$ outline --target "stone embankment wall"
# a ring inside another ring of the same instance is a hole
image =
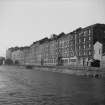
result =
[[[57,66],[29,66],[31,67],[27,67],[30,69],[44,71],[58,72],[63,73],[74,75],[79,75],[91,77],[97,77],[95,78],[105,77],[105,69],[103,68],[88,67],[75,67],[71,66],[73,67],[69,67],[65,66],[67,67]]]
[[[105,68],[105,54],[103,57],[102,55],[102,59],[100,64],[102,65],[99,65],[103,68]]]

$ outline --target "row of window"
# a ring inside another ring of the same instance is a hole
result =
[[[77,59],[61,59],[61,62],[64,63],[69,63],[74,62],[75,64],[76,60]],[[57,63],[57,60],[55,59],[48,59],[47,61],[43,61],[43,63]]]
[[[83,31],[79,33],[79,36],[84,36],[91,35],[91,30],[89,29],[84,31]]]
[[[74,47],[73,42],[70,43],[72,44],[67,44],[67,46],[60,46],[60,48],[63,48],[63,51],[67,51],[69,47],[69,50],[72,50],[73,45]],[[82,42],[86,42],[86,38],[82,39],[84,40],[79,39],[79,43]],[[48,53],[49,51],[49,49],[47,48],[43,50],[43,52]],[[53,51],[57,52],[56,51],[55,47],[53,50],[53,47],[50,51],[52,52]],[[84,50],[86,47],[87,46],[83,45],[84,47],[83,46]],[[90,46],[90,43],[88,47],[90,48],[91,44]],[[91,38],[92,37],[89,37],[89,41]],[[82,49],[80,47],[79,45],[79,49]],[[65,47],[66,47],[66,48],[65,49]]]
[[[72,63],[70,62],[75,63],[76,63],[76,59],[68,59],[70,60],[66,59],[64,59],[63,58],[62,63]]]
[[[74,46],[70,47],[62,48],[58,49],[58,52],[66,52],[73,51],[74,50]]]
[[[79,52],[78,55],[80,56],[84,56],[91,55],[93,53],[90,51],[82,51],[84,52]]]
[[[43,63],[56,63],[58,61],[55,59],[48,59],[48,61],[44,61]]]
[[[70,47],[68,46],[73,45],[74,41],[67,41],[63,43],[59,43],[59,47],[63,47],[67,46]]]
[[[84,49],[91,48],[92,45],[89,43],[88,45],[84,44],[83,45],[79,45],[78,47],[79,51],[80,49]]]
[[[79,43],[84,42],[84,43],[88,41],[91,41],[91,37],[85,38],[86,37],[79,39]]]
[[[60,56],[65,57],[63,58],[73,57],[74,56],[74,52],[70,52],[66,53],[63,53],[59,55],[57,56]],[[47,58],[52,59],[58,57],[56,56],[58,55],[43,55],[43,58],[49,59]]]
[[[43,56],[44,59],[52,59],[56,58],[56,56]]]

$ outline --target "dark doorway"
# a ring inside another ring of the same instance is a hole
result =
[[[95,61],[91,62],[91,66],[94,67],[100,67],[100,60],[93,60]]]

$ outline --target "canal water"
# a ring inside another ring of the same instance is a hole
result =
[[[3,68],[6,70],[2,70],[1,75],[0,73],[1,82],[5,81],[4,85],[3,83],[1,83],[0,94],[0,105],[105,105],[105,78],[95,79],[97,78],[91,78],[79,76],[73,76],[66,74],[59,73],[46,71],[39,71],[26,69],[14,68]],[[6,86],[7,84],[7,88]]]

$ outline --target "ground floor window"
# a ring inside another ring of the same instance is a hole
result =
[[[68,63],[68,59],[64,59],[63,58],[62,63],[67,64]]]

